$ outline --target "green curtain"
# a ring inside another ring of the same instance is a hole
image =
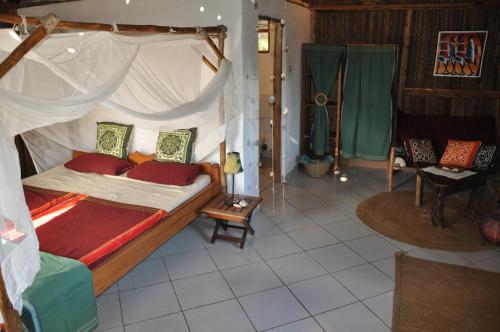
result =
[[[312,77],[313,85],[313,98],[319,93],[323,93],[327,96],[330,95],[337,72],[340,59],[344,52],[344,46],[335,46],[312,44],[306,46],[307,63]],[[313,115],[313,121],[311,131],[311,147],[315,154],[321,156],[330,152],[330,123],[328,113],[326,106],[315,105],[312,109]]]
[[[392,117],[392,91],[395,60],[395,47],[391,46],[369,47],[353,46],[347,48],[347,60],[343,88],[343,106],[342,111],[341,134],[342,149],[344,158],[360,158],[370,160],[387,160],[390,144]]]

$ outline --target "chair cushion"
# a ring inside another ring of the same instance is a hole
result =
[[[489,168],[493,163],[494,158],[496,149],[496,145],[481,145],[478,150],[473,160],[471,169],[477,171],[485,171],[489,169]]]
[[[440,160],[439,163],[441,166],[452,167],[457,167],[465,169],[470,169],[472,165],[475,156],[478,150],[481,145],[481,141],[468,141],[448,140],[448,143]]]
[[[429,164],[435,164],[437,160],[435,152],[433,146],[431,139],[418,139],[410,138],[405,141],[405,145],[409,156],[410,156],[412,162],[416,164],[422,163]]]

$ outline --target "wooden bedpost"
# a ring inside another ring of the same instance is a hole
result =
[[[6,332],[22,332],[23,330],[21,320],[18,312],[14,309],[10,300],[8,297],[1,269],[0,270],[0,311],[4,321],[4,328]]]
[[[57,25],[59,21],[60,21],[58,17],[53,14],[50,14],[44,18],[40,20],[41,24],[33,33],[14,49],[14,50],[0,65],[0,79],[22,59],[24,55],[30,51],[34,47],[50,33]]]
[[[387,169],[388,182],[388,186],[387,191],[390,192],[392,191],[393,185],[393,169],[395,157],[395,149],[392,145],[390,148],[390,154]]]
[[[226,159],[226,141],[224,140],[220,145],[219,149],[220,151],[220,177],[221,189],[222,193],[227,193],[227,180],[226,176],[224,172],[224,167]],[[222,63],[224,56],[224,49],[226,34],[224,31],[217,34],[218,45],[218,49],[222,57],[219,57],[218,62],[218,67],[220,67]],[[225,106],[221,105],[222,109]],[[221,115],[224,116],[224,114]]]
[[[335,138],[334,159],[335,157],[334,164],[334,172],[340,170],[340,140],[341,120],[342,98],[343,66],[342,68],[343,60],[340,64],[339,69],[337,76],[337,94],[336,117],[336,129]]]

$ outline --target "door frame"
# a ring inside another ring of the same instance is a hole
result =
[[[273,107],[272,126],[273,144],[272,148],[273,168],[273,182],[282,183],[282,102],[282,83],[283,47],[283,27],[280,19],[262,15],[259,15],[258,20],[266,20],[276,26],[276,30],[274,35],[273,62],[273,95],[275,99]]]

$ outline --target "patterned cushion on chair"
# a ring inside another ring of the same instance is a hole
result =
[[[496,147],[495,145],[481,145],[478,150],[476,154],[472,163],[472,169],[478,171],[484,171],[486,170],[492,165],[493,161],[495,155]]]
[[[197,128],[192,128],[188,129],[180,129],[170,132],[160,132],[159,135],[156,148],[155,160],[182,163],[187,164],[191,163],[192,152],[195,139],[196,139]]]
[[[437,160],[434,150],[432,142],[430,139],[415,139],[411,138],[406,140],[405,139],[405,144],[408,154],[412,161],[416,164],[420,163],[435,164]]]
[[[124,159],[127,157],[127,149],[133,126],[134,125],[127,125],[111,122],[97,122],[97,135],[96,152],[113,156]]]
[[[453,167],[457,167],[465,169],[470,169],[472,165],[475,156],[481,144],[481,141],[468,141],[448,140],[448,144],[439,162],[441,166]]]

